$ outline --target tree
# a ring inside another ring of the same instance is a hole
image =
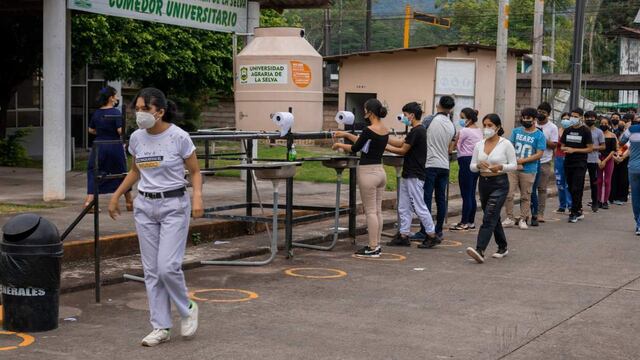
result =
[[[173,98],[184,113],[185,120],[192,120],[187,125],[198,120],[202,107],[206,105],[217,95],[230,93],[232,88],[232,43],[230,34],[174,26],[150,22],[137,21],[129,19],[90,14],[76,14],[72,20],[72,56],[75,65],[94,64],[102,68],[107,80],[123,80],[136,83],[144,87],[151,86],[164,90],[169,98]]]

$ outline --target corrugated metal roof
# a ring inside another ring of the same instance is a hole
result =
[[[378,54],[392,54],[400,52],[415,52],[419,50],[432,49],[436,49],[442,47],[448,48],[449,51],[454,51],[461,48],[469,52],[473,52],[479,50],[490,50],[495,51],[495,46],[489,46],[474,44],[445,44],[441,45],[430,45],[406,48],[400,48],[383,50],[367,51],[357,52],[339,55],[335,55],[324,57],[324,60],[329,61],[339,61],[349,57],[358,56],[366,56]],[[514,49],[510,48],[508,51],[513,55],[518,56],[522,56],[530,51],[528,50]]]
[[[620,36],[630,38],[640,39],[640,29],[636,28],[633,28],[625,26],[621,26],[618,28],[608,33],[607,34],[607,35],[612,36]]]
[[[278,9],[308,8],[320,8],[330,6],[333,0],[256,0],[261,4],[261,8]]]

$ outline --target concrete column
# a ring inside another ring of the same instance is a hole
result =
[[[254,33],[254,29],[260,26],[260,3],[255,1],[249,1],[247,9],[247,28],[246,33]],[[248,35],[246,43],[250,43],[254,36],[252,35]]]
[[[48,0],[43,2],[43,200],[48,201],[65,199],[66,135],[67,121],[66,123],[67,100],[69,89],[65,86],[67,82],[66,46],[67,40],[67,13],[65,0]]]
[[[543,65],[542,61],[544,36],[543,31],[544,21],[543,23],[544,11],[544,0],[535,0],[534,15],[534,23],[533,46],[532,58],[531,97],[530,106],[535,108],[541,103],[542,89],[542,70]]]
[[[507,45],[508,41],[509,13],[509,0],[499,0],[499,7],[498,30],[497,35],[496,58],[495,97],[494,95],[494,110],[503,120],[503,125],[507,118],[505,117],[506,98],[507,66],[508,54],[508,49]]]
[[[67,9],[66,14],[65,52],[66,56],[65,64],[66,68],[65,83],[65,89],[66,93],[65,100],[65,105],[66,109],[65,114],[66,127],[65,144],[65,158],[66,162],[65,171],[71,171],[73,167],[75,159],[75,144],[73,143],[72,134],[71,107],[71,62],[72,58],[71,53],[71,11]]]

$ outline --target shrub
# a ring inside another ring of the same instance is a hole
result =
[[[4,139],[0,139],[0,166],[26,166],[30,161],[26,148],[23,146],[24,138],[30,133],[30,129],[19,129]]]

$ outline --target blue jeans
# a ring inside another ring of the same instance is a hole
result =
[[[477,209],[476,192],[479,174],[475,173],[470,170],[471,156],[458,157],[459,168],[458,179],[463,205],[462,203],[462,208],[461,219],[460,223],[465,224],[473,224],[475,221],[475,217]]]
[[[434,190],[436,199],[437,213],[435,231],[438,236],[442,236],[444,222],[447,212],[447,207],[446,190],[449,179],[449,169],[437,168],[426,168],[425,171],[424,196],[425,203],[431,214],[432,212],[432,201]],[[424,227],[421,225],[420,234],[426,234]]]
[[[571,196],[567,184],[564,168],[564,157],[555,157],[554,162],[554,170],[556,181],[557,190],[558,190],[559,207],[563,209],[570,209],[572,204]]]
[[[640,228],[640,173],[635,173],[629,172],[629,180],[631,191],[632,205],[636,228]]]
[[[538,160],[538,165],[536,175],[534,182],[532,186],[531,199],[530,198],[531,204],[531,212],[532,216],[536,216],[538,213],[539,204],[538,197],[538,191],[537,191],[541,174],[541,164]]]

